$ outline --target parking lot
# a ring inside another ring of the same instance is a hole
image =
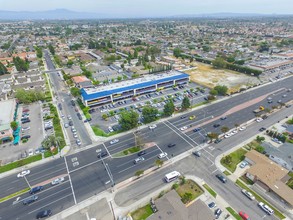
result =
[[[134,98],[130,97],[131,98],[124,99],[112,104],[107,104],[93,108],[92,107],[90,111],[92,118],[90,122],[91,125],[97,125],[106,132],[112,132],[119,129],[118,125],[119,115],[120,111],[135,110],[139,114],[140,122],[143,122],[142,117],[142,110],[145,105],[150,105],[156,108],[162,113],[164,106],[167,102],[168,99],[172,99],[176,107],[179,109],[182,103],[184,96],[188,96],[192,105],[203,102],[209,93],[208,89],[201,87],[194,83],[189,83],[189,84],[174,88],[170,88],[155,92],[138,96]],[[103,115],[107,115],[107,120],[103,120]]]
[[[18,120],[20,123],[21,130],[20,131],[20,140],[18,145],[13,145],[12,142],[1,145],[1,154],[0,158],[3,164],[7,163],[27,157],[27,156],[35,154],[35,150],[40,147],[42,142],[44,138],[44,134],[42,126],[39,125],[42,119],[41,114],[41,104],[36,103],[31,105],[21,105],[18,112]],[[24,141],[26,138],[27,142]],[[23,123],[21,123],[21,119]]]

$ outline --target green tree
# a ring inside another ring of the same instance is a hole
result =
[[[80,96],[81,92],[80,94],[80,89],[75,87],[72,87],[70,90],[71,94],[75,97],[76,97]]]
[[[221,129],[222,132],[225,133],[229,131],[230,130],[227,126],[223,126]]]
[[[158,116],[157,116],[159,112],[158,113],[158,109],[151,106],[145,106],[142,111],[142,115],[144,119],[144,123],[150,123],[158,119]]]
[[[16,130],[18,126],[18,123],[16,121],[12,121],[10,124],[10,127],[14,130]]]
[[[138,113],[132,110],[128,111],[124,111],[120,113],[120,116],[119,123],[123,131],[129,130],[136,127],[138,125],[138,121],[139,115]]]
[[[27,91],[23,89],[18,89],[15,94],[15,98],[16,98],[22,103],[27,104],[40,100],[44,100],[45,98],[45,93],[44,93],[41,91],[29,90]]]
[[[214,87],[214,91],[215,89],[218,93],[218,94],[223,96],[227,94],[228,89],[227,86],[223,85],[218,85]]]
[[[54,57],[55,53],[55,50],[53,46],[51,45],[53,44],[49,44],[48,47],[50,52]]]
[[[209,94],[215,96],[219,95],[218,94],[218,91],[214,89],[210,90]]]
[[[264,141],[265,139],[265,138],[261,136],[257,136],[256,139],[256,141],[260,143]]]
[[[186,192],[182,197],[182,202],[185,204],[191,201],[192,197],[192,193],[188,192]]]
[[[0,75],[7,74],[8,72],[7,68],[0,62]]]
[[[175,109],[175,104],[174,106],[173,100],[169,100],[164,106],[164,110],[163,111],[165,116],[170,116],[174,113]]]
[[[186,110],[186,109],[190,108],[191,105],[190,102],[189,98],[185,96],[182,101],[182,102],[181,106],[182,110]]]
[[[136,58],[134,59],[138,58],[138,52],[135,48],[134,53],[133,57]]]
[[[219,135],[218,133],[214,133],[212,132],[207,134],[208,138],[210,138],[211,141],[215,139],[218,139]]]
[[[68,60],[66,66],[67,64],[67,67],[71,68],[74,63],[73,60],[69,59],[71,60]]]
[[[157,159],[155,162],[155,163],[159,168],[163,165],[164,161]]]
[[[263,153],[265,150],[265,148],[263,146],[259,145],[257,146],[256,146],[255,150],[259,152],[259,153]]]
[[[135,172],[135,176],[139,177],[138,178],[142,175],[143,175],[144,171],[143,170],[139,170]]]
[[[17,70],[18,71],[22,72],[23,71],[27,71],[29,68],[29,61],[26,59],[24,60],[17,56],[18,57],[13,57],[13,62]]]
[[[60,136],[55,137],[54,135],[49,135],[51,136],[47,136],[42,142],[43,143],[41,143],[44,148],[48,150],[52,147],[60,147],[63,140],[62,139]]]
[[[227,165],[231,164],[232,160],[232,156],[230,155],[228,155],[223,158],[223,163],[227,164]]]
[[[179,48],[174,48],[173,53],[173,55],[177,58],[181,56],[182,50]]]
[[[268,53],[269,49],[269,45],[268,42],[261,42],[259,45],[258,51],[260,52],[264,52],[267,51]]]
[[[36,47],[35,50],[36,50],[36,54],[38,58],[42,58],[43,56],[42,48]]]
[[[216,59],[212,61],[212,63],[213,67],[217,69],[221,69],[226,67],[226,63],[224,59],[220,57],[217,57]]]

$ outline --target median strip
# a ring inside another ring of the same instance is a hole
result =
[[[215,191],[210,188],[207,184],[203,184],[203,186],[215,199],[217,195],[217,193]]]
[[[31,188],[26,188],[22,190],[14,193],[5,197],[0,199],[0,203],[4,202],[10,199],[23,194],[29,191],[30,189]]]
[[[226,209],[234,218],[238,220],[242,220],[242,218],[238,215],[236,211],[230,207],[226,207]]]

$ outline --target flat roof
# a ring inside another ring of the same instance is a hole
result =
[[[0,126],[8,124],[13,120],[14,112],[16,104],[16,103],[14,99],[10,99],[10,100],[1,101],[0,104],[1,113],[0,116]]]
[[[81,89],[81,94],[84,100],[89,100],[101,97],[110,96],[108,95],[119,93],[117,94],[122,93],[126,91],[147,87],[158,84],[159,83],[168,81],[173,80],[188,78],[189,76],[188,74],[173,70],[171,71],[166,73],[160,74],[151,74],[144,77],[120,82],[98,87],[92,88],[85,88]]]

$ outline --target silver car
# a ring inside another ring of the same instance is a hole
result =
[[[51,182],[51,185],[55,185],[59,184],[65,180],[64,177],[61,177],[57,178]]]

